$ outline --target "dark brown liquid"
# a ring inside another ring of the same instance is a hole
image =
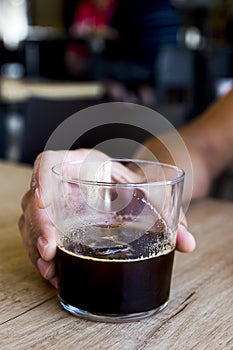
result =
[[[57,271],[59,283],[59,294],[63,301],[77,308],[88,311],[92,313],[107,314],[117,314],[121,315],[148,311],[156,308],[164,304],[169,299],[170,285],[174,254],[174,249],[163,255],[155,257],[132,260],[136,257],[124,261],[119,254],[120,247],[116,247],[111,260],[108,248],[108,256],[103,259],[103,248],[96,253],[94,257],[90,258],[84,255],[90,255],[92,249],[88,247],[83,250],[81,254],[69,252],[65,249],[58,248],[56,257]],[[145,238],[150,240],[150,235],[156,236],[148,233],[143,235],[140,241],[145,242]],[[138,250],[139,244],[139,239],[132,243]],[[138,256],[142,256],[142,251],[140,251]],[[96,256],[100,253],[100,258]],[[80,244],[77,249],[80,250]],[[74,251],[74,245],[71,250]]]

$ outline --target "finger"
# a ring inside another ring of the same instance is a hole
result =
[[[41,258],[40,257],[37,261],[37,267],[42,276],[47,280],[50,280],[56,277],[55,263],[54,260],[53,260],[49,262],[45,261]]]
[[[50,217],[48,213],[48,209],[41,209],[37,207],[35,200],[30,190],[24,196],[22,200],[23,216],[22,214],[20,218],[18,224],[21,236],[25,247],[31,260],[35,264],[40,253],[44,259],[48,260],[52,259],[55,255],[56,251],[56,240],[55,236],[54,228],[51,222]],[[38,239],[40,243],[38,246]]]
[[[34,245],[34,241],[30,236],[30,232],[27,225],[24,215],[21,215],[20,219],[19,217],[18,225],[21,237],[22,237],[23,244],[31,262],[35,265],[36,265],[36,262],[39,257],[39,253],[37,249],[35,243]]]
[[[194,237],[187,229],[187,227],[182,224],[180,224],[178,228],[177,234],[176,249],[180,251],[181,252],[191,252],[195,249],[196,245],[196,242]]]
[[[113,171],[112,169],[113,174],[113,178],[116,182],[123,183],[141,183],[146,181],[146,177],[142,169],[138,170],[133,170],[133,168],[129,165],[130,166],[125,166],[120,163],[113,162]],[[107,164],[109,163],[107,162],[106,162]]]
[[[44,230],[44,233],[38,237],[37,244],[37,248],[41,256],[45,261],[49,261],[53,259],[55,257],[56,253],[56,232],[55,227],[51,225],[47,225]]]

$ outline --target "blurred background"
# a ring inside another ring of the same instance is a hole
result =
[[[47,138],[59,123],[74,112],[97,103],[113,101],[126,101],[141,104],[161,112],[176,128],[194,118],[203,111],[210,102],[230,89],[233,81],[233,59],[232,55],[233,35],[233,0],[49,0],[0,0],[0,157],[7,160],[32,164],[37,154],[42,150]],[[95,133],[86,136],[75,146],[91,147],[100,140],[94,138]],[[102,139],[121,135],[123,128],[115,129],[116,134],[109,134],[109,130],[104,129],[100,132]],[[140,142],[149,135],[130,130]]]

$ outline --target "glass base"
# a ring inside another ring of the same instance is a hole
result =
[[[68,304],[58,295],[58,299],[62,307],[67,311],[73,315],[88,320],[104,322],[124,322],[135,321],[143,319],[154,315],[160,312],[167,306],[168,302],[168,301],[156,308],[148,311],[136,313],[126,314],[101,314],[88,312]]]

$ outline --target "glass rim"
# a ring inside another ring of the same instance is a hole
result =
[[[128,158],[109,158],[104,161],[99,159],[95,160],[88,160],[84,159],[68,161],[65,161],[52,166],[51,170],[54,175],[65,182],[76,184],[107,187],[128,187],[126,188],[135,187],[145,187],[149,185],[152,186],[158,186],[171,185],[179,183],[183,181],[185,177],[185,171],[181,168],[175,165],[170,164],[157,161],[147,160]],[[73,177],[67,177],[58,172],[56,169],[64,165],[71,164],[79,163],[80,164],[84,162],[93,163],[99,162],[102,163],[110,161],[114,161],[119,163],[123,162],[139,164],[145,164],[157,166],[164,168],[173,170],[177,172],[177,176],[174,176],[174,178],[170,179],[154,181],[140,182],[110,182],[89,180],[72,178]]]

